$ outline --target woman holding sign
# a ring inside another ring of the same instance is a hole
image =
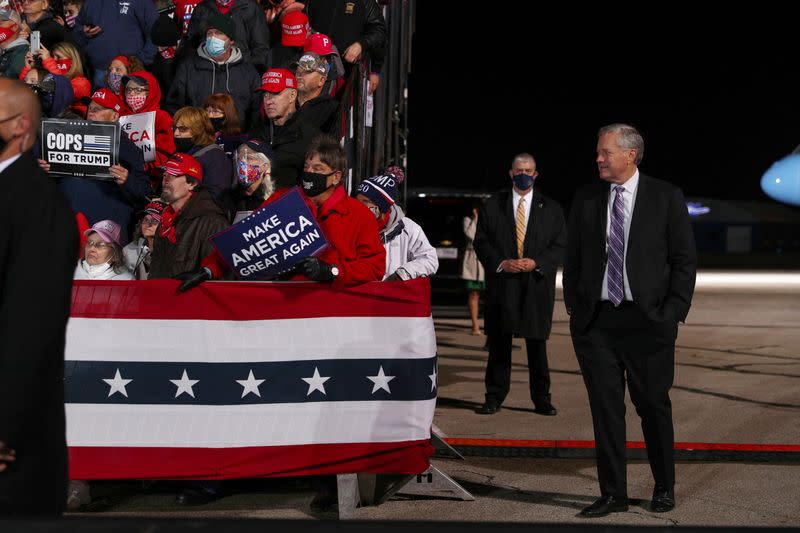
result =
[[[151,73],[144,71],[136,71],[122,78],[120,96],[124,96],[124,101],[127,108],[123,108],[121,115],[125,116],[155,112],[155,161],[146,163],[146,169],[150,175],[156,174],[156,169],[163,166],[175,151],[175,146],[172,135],[173,120],[168,113],[160,108],[161,90],[155,78]],[[130,139],[136,143],[140,142],[140,139]],[[144,131],[141,135],[147,135]]]

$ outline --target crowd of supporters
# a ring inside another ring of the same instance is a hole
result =
[[[342,102],[351,84],[363,82],[371,93],[378,88],[388,35],[382,9],[376,0],[8,0],[0,1],[0,76],[22,80],[38,95],[44,119],[82,119],[110,124],[130,115],[154,113],[153,157],[145,158],[141,148],[121,128],[118,163],[108,168],[108,179],[94,179],[79,175],[51,174],[76,214],[82,246],[73,278],[83,280],[134,280],[179,278],[185,291],[206,280],[235,278],[211,245],[208,238],[228,227],[244,214],[269,204],[298,185],[330,244],[321,254],[304,260],[284,277],[325,282],[339,288],[376,280],[404,280],[434,274],[438,266],[436,254],[419,226],[405,216],[395,200],[405,173],[396,166],[362,182],[351,196],[345,188],[348,174],[346,151],[342,148],[352,101]],[[86,484],[73,484],[70,506],[75,508],[89,499]],[[33,147],[43,171],[52,172],[38,145]]]

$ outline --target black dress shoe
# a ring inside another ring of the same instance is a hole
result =
[[[660,487],[656,487],[654,490],[651,505],[651,510],[658,513],[667,512],[673,510],[675,506],[675,498],[673,489],[664,489]]]
[[[592,504],[581,511],[578,516],[585,518],[593,518],[606,516],[611,513],[618,512],[623,512],[628,510],[628,499],[611,496],[603,496]]]
[[[558,413],[556,409],[550,402],[541,402],[535,405],[534,412],[546,416],[554,416]]]
[[[202,505],[210,502],[222,497],[218,492],[210,492],[205,490],[193,488],[186,488],[176,495],[176,504],[187,506]]]
[[[474,411],[478,414],[489,415],[494,414],[500,410],[500,406],[496,403],[487,401],[480,407]]]

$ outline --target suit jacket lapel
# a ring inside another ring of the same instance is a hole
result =
[[[541,214],[540,204],[542,204],[543,199],[538,190],[534,189],[530,196],[530,209],[529,216],[526,228],[525,240],[523,246],[523,257],[531,257],[538,241],[538,234],[540,231],[539,217]]]
[[[646,211],[648,203],[647,196],[649,192],[648,181],[648,177],[640,173],[636,194],[634,198],[629,234],[627,240],[627,245],[628,249],[636,245],[637,241],[637,237],[640,232],[643,218],[646,217]]]
[[[610,184],[606,182],[601,183],[600,192],[597,204],[597,217],[598,223],[597,227],[599,228],[602,241],[602,249],[604,254],[606,253],[607,239],[608,207],[608,201],[610,188]]]

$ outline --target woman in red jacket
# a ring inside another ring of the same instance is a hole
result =
[[[146,163],[145,169],[152,175],[159,174],[158,169],[165,164],[169,158],[175,151],[175,146],[172,131],[173,121],[171,116],[165,111],[160,108],[161,90],[157,81],[151,73],[144,71],[136,71],[122,78],[121,92],[124,96],[126,107],[120,114],[124,116],[142,113],[155,112],[155,141],[156,157],[155,161]]]

